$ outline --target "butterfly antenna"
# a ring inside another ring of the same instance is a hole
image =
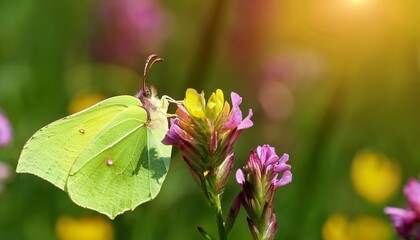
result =
[[[143,75],[143,83],[142,90],[143,88],[143,93],[145,93],[146,87],[146,80],[148,73],[153,65],[157,62],[163,62],[163,59],[157,56],[159,55],[156,54],[151,54],[147,59],[145,65]],[[149,64],[150,62],[150,66]]]

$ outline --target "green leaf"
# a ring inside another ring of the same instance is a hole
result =
[[[168,129],[168,123],[166,115],[168,101],[152,97],[147,99],[148,107],[145,107],[139,99],[131,96],[118,96],[103,101],[85,110],[52,123],[42,128],[31,137],[25,145],[21,154],[17,168],[17,172],[24,172],[36,175],[50,182],[68,193],[71,199],[77,204],[83,207],[95,210],[112,218],[128,210],[132,210],[140,204],[152,200],[159,192],[168,171],[171,152],[171,146],[162,145],[161,141]]]
[[[201,227],[197,227],[197,228],[200,233],[204,238],[204,239],[209,240],[214,240],[216,239],[209,234]]]

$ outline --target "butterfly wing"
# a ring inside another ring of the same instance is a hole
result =
[[[71,169],[77,157],[80,153],[95,137],[102,128],[118,114],[130,106],[141,106],[140,100],[130,96],[118,96],[103,101],[83,111],[56,121],[44,127],[38,131],[28,140],[23,149],[20,156],[16,171],[30,173],[38,176],[50,182],[65,191],[65,186]]]
[[[156,132],[150,123],[147,119],[147,113],[143,108],[129,107],[113,119],[95,138],[79,155],[71,169],[67,184],[67,190],[73,201],[84,207],[94,209],[113,218],[127,210],[132,210],[141,203],[151,200],[157,195],[168,171],[171,149],[161,143],[165,133],[162,127],[167,129],[167,123],[159,127],[160,131]]]
[[[166,113],[167,105],[156,106],[147,113],[138,98],[129,96],[117,96],[103,101],[83,111],[49,124],[35,133],[25,145],[20,157],[16,172],[25,172],[34,174],[52,183],[63,190],[67,191],[71,199],[80,206],[95,210],[113,218],[127,210],[131,210],[140,204],[154,198],[158,193],[168,171],[171,151],[171,147],[162,144],[161,142],[168,128]],[[155,99],[157,104],[159,99]]]

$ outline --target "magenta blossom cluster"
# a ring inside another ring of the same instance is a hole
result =
[[[411,239],[420,240],[420,181],[413,178],[408,181],[408,182],[404,189],[404,193],[408,201],[408,206],[404,209],[400,208],[388,207],[384,209],[384,212],[389,215],[392,221],[398,235],[407,240]]]
[[[169,145],[173,145],[180,149],[184,159],[188,166],[191,173],[196,181],[204,188],[204,192],[211,192],[214,194],[218,194],[222,193],[232,168],[234,159],[233,144],[238,138],[242,130],[251,127],[253,124],[250,118],[253,115],[251,110],[246,118],[242,119],[242,113],[239,107],[243,99],[237,94],[233,92],[231,95],[232,101],[232,108],[224,99],[223,92],[219,89],[211,95],[206,104],[203,93],[198,93],[193,89],[187,89],[185,98],[182,104],[179,104],[176,113],[176,118],[172,119],[170,128],[162,142]]]
[[[106,63],[115,64],[133,68],[137,68],[146,55],[153,51],[158,51],[162,44],[165,37],[165,13],[156,0],[99,0],[98,5],[96,19],[97,23],[91,43],[91,50],[94,60]]]
[[[248,215],[247,220],[250,229],[254,239],[273,239],[277,228],[276,217],[274,211],[274,195],[277,188],[286,185],[292,181],[291,166],[287,164],[289,156],[285,153],[280,159],[277,155],[274,148],[267,145],[257,147],[256,151],[251,150],[247,164],[243,169],[238,169],[236,173],[236,180],[241,185],[242,189],[240,196],[243,205]]]
[[[0,110],[0,147],[2,147],[8,145],[12,140],[13,135],[12,132],[12,128],[10,123],[8,119],[4,113]]]

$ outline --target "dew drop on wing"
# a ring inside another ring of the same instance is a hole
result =
[[[83,129],[79,129],[79,133],[84,134],[85,132],[85,130]]]

